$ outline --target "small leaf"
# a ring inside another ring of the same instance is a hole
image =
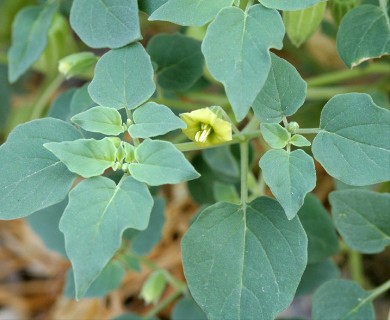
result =
[[[331,219],[328,213],[321,203],[318,198],[311,194],[307,194],[305,198],[303,206],[299,210],[298,215],[308,237],[308,263],[316,263],[324,260],[337,253],[339,249],[338,240],[335,228]]]
[[[119,48],[141,38],[138,14],[138,5],[136,0],[110,0],[100,1],[74,0],[70,14],[70,22],[72,27],[84,43],[93,48],[102,48],[106,47],[113,48]]]
[[[313,320],[333,319],[356,320],[360,319],[369,320],[374,320],[375,318],[374,310],[372,302],[366,298],[368,297],[369,293],[361,288],[354,282],[346,280],[331,280],[320,287],[313,297],[313,310],[312,312]]]
[[[79,76],[84,77],[88,77],[92,78],[94,66],[95,66],[98,60],[97,56],[91,52],[77,52],[79,53],[72,54],[65,57],[60,60],[59,63],[58,69],[61,73],[65,75],[67,79]]]
[[[344,63],[350,68],[358,65],[364,61],[374,58],[377,58],[390,53],[390,26],[388,13],[387,11],[389,7],[384,7],[387,1],[383,1],[383,5],[379,6],[369,5],[362,5],[349,11],[344,17],[339,28],[337,35],[337,50]]]
[[[320,132],[314,139],[312,149],[315,159],[319,161],[329,174],[347,184],[359,186],[368,185],[390,180],[390,140],[388,136],[390,129],[390,111],[379,107],[374,103],[369,95],[358,93],[337,95],[327,102],[321,113]]]
[[[129,164],[129,170],[132,176],[136,179],[152,186],[167,184],[174,184],[185,181],[194,179],[199,177],[199,175],[180,151],[175,148],[173,144],[163,141],[155,141],[148,139],[142,142],[135,150],[135,156],[136,162]]]
[[[298,147],[302,147],[309,146],[311,145],[310,141],[305,138],[304,136],[297,134],[295,134],[290,140],[289,142],[293,145]]]
[[[9,67],[9,82],[14,82],[36,62],[46,47],[47,41],[47,35],[54,15],[57,10],[58,5],[55,1],[47,4],[38,6],[29,6],[22,9],[17,15],[13,24],[12,39],[12,44],[8,53]]]
[[[289,305],[293,298],[307,261],[307,239],[304,231],[297,217],[290,221],[285,216],[283,210],[275,200],[263,197],[248,204],[245,211],[241,206],[227,203],[218,203],[204,210],[190,227],[182,240],[182,250],[184,271],[192,296],[210,319],[272,319]]]
[[[295,68],[285,60],[280,58],[273,54],[271,54],[272,65],[266,81],[263,87],[256,97],[252,107],[254,111],[256,118],[263,122],[274,122],[278,123],[282,120],[284,116],[292,116],[302,106],[305,100],[307,87],[306,83],[301,77]]]
[[[64,233],[67,253],[72,263],[74,274],[76,290],[76,298],[80,299],[99,275],[115,253],[119,249],[123,232],[128,228],[143,230],[147,227],[152,206],[153,200],[146,186],[130,177],[123,178],[118,185],[108,178],[102,177],[97,177],[81,181],[69,194],[69,203],[60,222],[60,230]]]
[[[279,10],[286,10],[293,11],[307,8],[312,6],[322,1],[328,1],[326,0],[293,0],[295,1],[289,0],[261,0],[260,2],[265,6],[269,8],[273,8]]]
[[[172,320],[207,320],[206,316],[202,310],[196,303],[191,296],[186,296],[182,298],[181,298],[176,304],[172,312]]]
[[[208,68],[213,77],[224,84],[226,93],[235,113],[237,120],[242,120],[246,115],[265,82],[271,66],[271,61],[269,49],[274,48],[278,49],[282,48],[282,42],[284,35],[284,26],[280,15],[276,10],[268,9],[260,5],[253,5],[245,12],[235,6],[221,10],[215,20],[209,25],[206,36],[202,45],[202,51],[205,57]],[[272,25],[272,29],[267,26]]]
[[[221,9],[232,5],[233,0],[215,0],[211,1],[197,0],[169,0],[154,11],[148,19],[152,21],[157,20],[169,21],[184,26],[200,26],[205,24],[214,18]]]
[[[158,67],[156,71],[157,75],[157,81],[160,87],[165,90],[187,90],[203,75],[204,59],[201,49],[201,42],[181,34],[167,35],[160,35],[154,36],[148,43],[147,50],[150,55],[153,62],[157,63]]]
[[[92,132],[96,132],[101,133],[107,135],[118,135],[124,132],[124,129],[122,125],[122,119],[120,113],[116,109],[112,108],[98,106],[87,110],[72,117],[71,120],[74,123],[78,125],[85,130]]]
[[[313,159],[302,150],[296,150],[290,153],[283,150],[270,150],[261,158],[259,164],[267,184],[276,198],[280,203],[284,209],[288,219],[292,219],[304,203],[305,195],[309,192],[314,189],[316,182],[316,174]]]
[[[277,149],[281,149],[285,147],[290,139],[291,135],[285,128],[280,125],[276,123],[262,123],[260,127],[262,135],[264,139],[271,148]]]
[[[128,46],[118,49],[111,50],[102,56],[98,62],[95,69],[95,75],[88,89],[91,98],[98,104],[102,106],[120,109],[126,107],[132,110],[144,102],[153,95],[155,88],[155,84],[153,80],[154,73],[150,58],[141,44],[135,43]]]
[[[390,223],[389,219],[390,199],[390,194],[383,194],[365,190],[356,190],[351,189],[332,192],[329,198],[332,208],[333,217],[338,230],[348,246],[362,253],[377,253],[383,251],[390,243]]]
[[[65,198],[75,179],[76,175],[68,171],[65,165],[46,149],[42,145],[50,141],[54,143],[65,140],[74,140],[81,137],[80,133],[71,125],[63,121],[51,118],[36,120],[18,126],[13,130],[4,144],[0,146],[0,162],[2,166],[0,184],[0,220],[15,219],[26,216],[60,202]]]
[[[163,105],[152,102],[148,102],[135,110],[133,114],[133,118],[134,124],[130,125],[129,130],[130,135],[135,138],[147,138],[162,135],[174,130],[186,127],[185,123],[178,117],[167,107]]]
[[[109,138],[105,138],[101,140],[89,139],[81,139],[67,142],[49,143],[44,144],[44,147],[50,151],[67,166],[69,170],[85,178],[101,175],[107,169],[114,165],[116,158],[116,148]]]
[[[316,32],[320,25],[323,19],[325,13],[326,7],[326,1],[322,2],[319,2],[313,6],[302,10],[294,11],[287,11],[283,12],[283,20],[286,28],[286,32],[291,42],[297,47],[299,47]]]

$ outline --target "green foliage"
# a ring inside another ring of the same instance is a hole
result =
[[[172,315],[172,320],[180,320],[184,319],[189,320],[207,320],[206,316],[202,310],[196,303],[191,296],[186,296],[177,302],[173,310]]]
[[[8,82],[7,75],[8,71],[6,66],[2,64],[0,64],[0,95],[2,98],[0,104],[0,131],[6,123],[9,114],[10,108],[10,96],[11,90],[10,86]]]
[[[325,0],[297,0],[293,1],[287,0],[261,0],[261,2],[264,6],[280,10],[289,10],[291,11],[303,9],[310,7],[322,1],[327,1]]]
[[[290,139],[291,135],[286,129],[278,124],[274,123],[262,123],[260,128],[261,128],[262,135],[264,139],[271,148],[278,149],[280,149],[285,148]]]

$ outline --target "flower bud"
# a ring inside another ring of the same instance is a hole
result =
[[[288,132],[289,132],[293,134],[299,129],[299,124],[296,122],[290,122],[289,124],[288,122],[287,128],[286,128]]]
[[[159,270],[154,272],[153,272],[146,281],[143,286],[141,290],[140,296],[143,298],[146,304],[150,304],[151,303],[156,304],[161,297],[166,287],[167,282],[163,271]]]
[[[58,71],[65,75],[67,79],[76,76],[89,76],[93,74],[93,68],[97,61],[97,57],[93,53],[89,52],[81,52],[67,56],[59,61]]]

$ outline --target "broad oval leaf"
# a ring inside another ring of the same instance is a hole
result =
[[[171,111],[171,109],[163,105],[152,102],[148,102],[135,110],[133,114],[133,118],[134,124],[130,125],[128,130],[131,136],[135,138],[147,138],[162,135],[168,132],[181,128],[186,128],[186,124],[178,117]]]
[[[113,48],[119,48],[141,38],[138,13],[138,7],[137,0],[108,0],[102,1],[74,0],[70,14],[70,22],[72,27],[82,41],[92,48],[102,48],[106,47]]]
[[[294,67],[285,60],[280,58],[273,54],[271,54],[272,65],[266,82],[254,101],[252,107],[254,111],[256,118],[263,122],[274,122],[278,123],[282,120],[284,116],[291,116],[302,106],[305,100],[307,87],[306,83],[302,78]]]
[[[318,263],[337,253],[339,249],[338,240],[333,222],[328,213],[317,197],[310,193],[306,195],[303,206],[299,210],[298,215],[308,237],[308,263]]]
[[[214,18],[221,9],[232,5],[233,0],[215,0],[211,1],[207,0],[169,0],[154,11],[149,18],[150,21],[157,20],[169,21],[180,25],[189,26],[200,26],[205,24]]]
[[[120,113],[116,109],[112,108],[98,106],[87,110],[72,117],[71,120],[74,123],[78,125],[85,130],[92,132],[96,132],[101,133],[107,135],[118,135],[124,132],[124,128],[122,125],[122,119]]]
[[[95,69],[95,75],[88,88],[89,93],[92,99],[98,104],[102,106],[120,109],[125,107],[132,109],[140,105],[153,95],[156,87],[153,79],[154,73],[150,58],[141,44],[135,43],[119,49],[112,50],[102,56],[98,62]]]
[[[246,115],[265,82],[271,66],[271,60],[269,50],[271,48],[281,49],[285,30],[281,17],[276,10],[266,8],[261,5],[253,5],[245,12],[236,7],[226,8],[222,10],[208,28],[207,33],[202,45],[202,51],[211,74],[219,81],[223,83],[229,100],[236,116],[237,120],[242,120]],[[272,24],[272,29],[268,27]]]
[[[316,32],[320,25],[324,16],[326,8],[326,2],[319,2],[316,4],[308,8],[302,10],[294,11],[287,11],[283,12],[283,20],[286,28],[286,32],[291,42],[297,47],[299,47]]]
[[[379,57],[390,53],[390,25],[388,13],[389,6],[362,5],[349,11],[344,17],[337,33],[337,49],[340,56],[344,62],[348,67],[353,67],[369,59]],[[387,1],[383,1],[384,5]]]
[[[8,53],[9,67],[9,81],[14,82],[25,72],[31,67],[34,62],[38,60],[45,48],[47,43],[47,35],[54,15],[57,9],[58,5],[55,1],[47,4],[38,6],[29,6],[21,10],[16,17],[13,23],[12,40],[12,44]]]
[[[123,232],[128,228],[143,230],[147,227],[151,210],[153,205],[153,200],[146,185],[137,181],[131,177],[123,178],[118,185],[108,178],[102,177],[97,177],[81,181],[69,194],[69,203],[60,221],[60,230],[64,233],[67,254],[72,263],[74,274],[77,299],[81,298],[86,292],[89,287],[99,275],[115,253],[119,249]]]
[[[196,303],[191,296],[188,295],[179,300],[176,304],[172,312],[172,320],[207,320],[206,316],[202,310]]]
[[[192,296],[210,319],[272,319],[290,304],[306,265],[307,257],[307,240],[306,235],[297,217],[290,221],[286,218],[282,208],[275,200],[263,197],[255,200],[247,205],[246,209],[238,205],[226,203],[218,203],[204,210],[188,230],[182,241],[182,250],[184,271]]]
[[[201,49],[201,42],[189,37],[179,34],[175,34],[173,35],[158,35],[152,38],[148,43],[147,50],[151,57],[152,61],[156,63],[158,67],[156,71],[157,75],[157,81],[160,87],[165,90],[186,90],[193,86],[198,79],[203,75],[204,59]]]
[[[281,149],[285,147],[289,141],[291,135],[287,130],[287,129],[276,123],[262,123],[260,127],[262,135],[267,144],[272,148],[277,149]]]
[[[199,177],[199,175],[190,163],[178,149],[171,143],[163,141],[155,141],[148,139],[142,142],[135,150],[135,158],[136,162],[129,164],[129,170],[132,176],[136,179],[152,186],[167,184],[174,184],[185,181],[194,179]]]
[[[303,204],[306,194],[314,189],[316,182],[316,174],[313,159],[302,150],[296,150],[292,152],[288,152],[284,150],[269,150],[260,160],[259,165],[262,171],[265,181],[276,198],[280,203],[284,209],[288,219],[292,219],[297,213]]]
[[[307,8],[312,6],[322,1],[328,1],[326,0],[260,0],[261,3],[265,6],[269,8],[273,8],[279,10],[284,10],[293,11]]]
[[[329,174],[347,184],[359,186],[368,185],[390,180],[390,111],[379,107],[375,104],[369,95],[356,93],[337,95],[327,102],[321,113],[320,132],[314,139],[312,149],[315,159],[319,161]]]
[[[116,152],[117,150],[113,142],[108,137],[101,140],[89,139],[81,139],[73,141],[57,142],[47,143],[43,145],[67,166],[69,170],[85,178],[96,176],[103,174],[105,170],[113,166],[116,160]]]
[[[12,131],[7,140],[0,148],[0,162],[2,166],[0,184],[0,219],[7,220],[23,217],[62,201],[66,196],[77,176],[69,171],[65,165],[60,161],[49,151],[42,146],[46,142],[58,142],[66,140],[73,140],[81,138],[79,131],[71,125],[63,121],[51,118],[44,119],[36,120],[18,126]]]
[[[375,318],[374,310],[372,302],[366,298],[368,297],[369,293],[361,288],[354,282],[346,280],[331,280],[320,287],[313,297],[313,309],[312,314],[313,320],[333,319],[354,320],[364,319],[365,320],[374,320]]]
[[[390,202],[390,194],[383,194],[365,190],[355,190],[351,189],[332,192],[329,197],[332,208],[333,217],[338,230],[348,246],[362,253],[377,253],[383,251],[390,243],[390,222],[389,218]]]

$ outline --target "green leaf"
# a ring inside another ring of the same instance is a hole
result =
[[[284,26],[280,15],[276,10],[268,9],[260,5],[253,5],[245,12],[235,6],[221,10],[215,20],[209,25],[206,36],[202,45],[202,49],[210,73],[219,81],[223,83],[229,100],[236,116],[237,120],[242,120],[246,115],[265,82],[271,66],[271,60],[269,50],[271,48],[281,49],[284,35]]]
[[[262,123],[260,127],[262,135],[267,144],[272,148],[277,149],[281,149],[285,147],[290,139],[291,135],[285,128],[280,125],[276,123]]]
[[[196,81],[203,75],[204,59],[201,49],[201,42],[181,34],[175,34],[173,35],[158,35],[153,37],[148,44],[147,50],[150,55],[153,62],[157,63],[157,81],[160,87],[165,90],[186,90],[193,86]]]
[[[301,222],[306,232],[308,239],[308,263],[316,263],[324,260],[337,253],[339,249],[338,240],[335,228],[331,219],[328,213],[321,203],[318,198],[311,194],[307,194],[305,198],[304,203],[298,213]]]
[[[78,125],[85,130],[92,132],[96,132],[101,133],[107,135],[119,135],[125,131],[122,125],[122,119],[120,113],[116,109],[112,108],[98,106],[87,110],[72,117],[71,120],[74,123]]]
[[[295,1],[289,0],[261,0],[261,3],[265,6],[269,8],[273,8],[279,10],[286,10],[293,11],[307,8],[312,6],[322,1],[328,1],[326,0],[293,0]]]
[[[288,219],[292,219],[304,203],[304,199],[307,193],[314,189],[316,182],[316,174],[313,159],[302,150],[296,150],[292,152],[287,152],[284,150],[269,150],[260,160],[259,165],[262,171],[265,181],[276,198],[280,203],[284,209]]]
[[[8,80],[7,76],[8,70],[7,66],[0,63],[0,96],[2,97],[0,103],[0,130],[4,127],[7,121],[10,110],[10,103],[11,87],[8,81]]]
[[[266,81],[263,87],[257,96],[252,107],[254,111],[256,118],[263,122],[274,122],[279,123],[284,116],[292,116],[302,106],[305,100],[307,87],[306,83],[301,77],[295,68],[285,60],[280,58],[273,54],[271,54],[272,65]]]
[[[203,158],[210,168],[217,173],[233,178],[239,178],[240,174],[239,166],[237,161],[234,157],[231,150],[230,146],[219,146],[221,147],[207,149],[202,152]]]
[[[77,89],[76,88],[72,88],[66,91],[65,91],[56,97],[56,98],[53,102],[48,111],[48,117],[50,117],[58,119],[65,121],[69,121],[70,117],[69,115],[70,113],[70,107],[72,99]]]
[[[308,264],[302,277],[297,290],[297,295],[309,294],[316,290],[320,286],[324,283],[340,276],[340,271],[335,263],[330,259],[328,259],[320,262]]]
[[[200,26],[205,24],[214,18],[221,9],[232,5],[233,0],[215,0],[211,1],[197,0],[169,0],[153,12],[149,18],[150,21],[158,20],[169,21],[179,25],[190,26]]]
[[[139,10],[143,11],[144,12],[149,16],[160,7],[169,0],[138,0]]]
[[[310,141],[303,136],[298,134],[295,134],[290,140],[289,142],[293,145],[299,147],[311,146],[311,145]]]
[[[129,164],[129,170],[132,176],[136,179],[152,186],[167,184],[174,184],[185,181],[194,179],[199,177],[199,175],[180,151],[176,149],[174,145],[168,142],[162,141],[155,141],[148,139],[142,142],[135,150],[135,156],[136,162]]]
[[[329,174],[347,184],[359,186],[373,184],[390,180],[390,139],[388,138],[390,130],[390,111],[379,107],[374,103],[369,95],[357,93],[335,95],[326,105],[321,112],[320,133],[314,138],[312,149],[314,157],[318,160]]]
[[[383,194],[365,190],[350,190],[333,191],[329,198],[332,208],[333,217],[338,230],[348,246],[362,253],[377,253],[383,251],[390,243],[390,222],[389,218],[390,198],[390,194]]]
[[[89,287],[99,275],[115,253],[119,249],[123,232],[128,228],[143,230],[147,227],[153,203],[153,199],[146,185],[135,180],[131,177],[123,178],[118,185],[108,178],[102,177],[98,177],[81,181],[69,194],[69,203],[60,222],[60,230],[65,234],[66,251],[73,265],[77,299],[81,298],[86,292]]]
[[[68,199],[66,199],[59,203],[44,209],[38,211],[27,217],[26,220],[35,233],[37,233],[44,243],[46,247],[56,252],[65,257],[67,257],[65,249],[65,245],[64,238],[63,234],[60,232],[58,227],[60,219],[68,203]]]
[[[120,262],[112,260],[107,265],[91,285],[88,289],[84,296],[86,298],[104,297],[110,292],[120,287],[122,281],[125,275],[126,271]],[[64,295],[69,298],[75,298],[75,287],[74,274],[71,268],[67,273],[64,291]]]
[[[358,65],[364,61],[382,56],[390,53],[390,25],[388,13],[389,5],[386,6],[362,5],[349,11],[344,17],[339,28],[337,35],[337,50],[344,63],[350,68]],[[388,1],[383,1],[384,4]]]
[[[62,201],[66,196],[76,177],[73,173],[69,172],[65,165],[47,150],[43,146],[44,143],[78,139],[82,136],[73,126],[60,120],[49,118],[35,120],[16,127],[9,136],[7,141],[0,148],[0,162],[2,166],[0,185],[0,219],[6,220],[11,219],[15,219],[26,216]]]
[[[217,202],[228,202],[237,204],[240,203],[240,198],[236,189],[234,185],[230,184],[223,183],[216,181],[213,185],[213,195]]]
[[[80,77],[93,78],[93,70],[98,60],[98,58],[94,53],[85,51],[87,52],[80,52],[69,55],[63,58],[59,61],[58,70],[67,77],[65,78],[68,79],[75,77]]]
[[[372,302],[366,298],[368,297],[369,293],[362,289],[354,282],[346,280],[331,280],[320,287],[313,297],[313,309],[312,314],[313,320],[333,319],[354,320],[362,319],[367,320],[374,320],[375,318],[374,310]]]
[[[294,11],[287,11],[283,12],[283,20],[286,28],[286,32],[291,42],[297,47],[299,47],[317,31],[323,19],[325,13],[326,7],[326,2],[319,2],[316,4],[308,8],[302,10]]]
[[[103,140],[87,139],[81,139],[72,141],[45,143],[44,147],[50,151],[67,166],[69,170],[85,178],[102,175],[105,170],[113,166],[116,160],[116,148],[112,141],[108,138],[101,139]]]
[[[17,15],[13,23],[12,40],[12,44],[8,53],[9,69],[9,81],[14,82],[36,62],[46,47],[47,41],[47,35],[54,15],[57,10],[58,5],[55,1],[47,4],[38,6],[28,6],[21,10]]]
[[[172,312],[172,320],[207,320],[206,316],[202,310],[196,303],[191,296],[185,296],[177,302]]]
[[[171,109],[163,105],[152,102],[148,102],[135,110],[133,114],[133,118],[134,124],[130,125],[128,130],[131,136],[135,138],[147,138],[162,135],[168,132],[181,128],[186,128],[185,123],[171,111]]]
[[[137,1],[119,0],[91,1],[81,0],[74,0],[70,14],[70,22],[72,27],[82,41],[92,48],[102,48],[106,47],[113,48],[119,48],[141,38],[138,14],[138,6]]]
[[[150,58],[141,44],[135,43],[119,49],[112,50],[102,56],[98,62],[95,69],[95,75],[88,89],[91,98],[99,105],[119,109],[126,107],[132,109],[140,105],[152,96],[156,87],[153,79],[154,73]]]
[[[85,111],[95,106],[96,106],[96,104],[91,98],[89,93],[88,92],[88,87],[89,83],[87,83],[81,87],[76,89],[70,103],[69,110],[70,110],[68,120],[69,121],[71,117],[77,114]]]
[[[304,231],[297,217],[290,221],[286,219],[283,210],[275,200],[263,197],[249,203],[245,209],[237,205],[226,203],[218,203],[204,210],[188,230],[182,241],[183,267],[190,291],[195,300],[210,319],[272,319],[290,304],[306,265],[307,257],[307,239]]]

